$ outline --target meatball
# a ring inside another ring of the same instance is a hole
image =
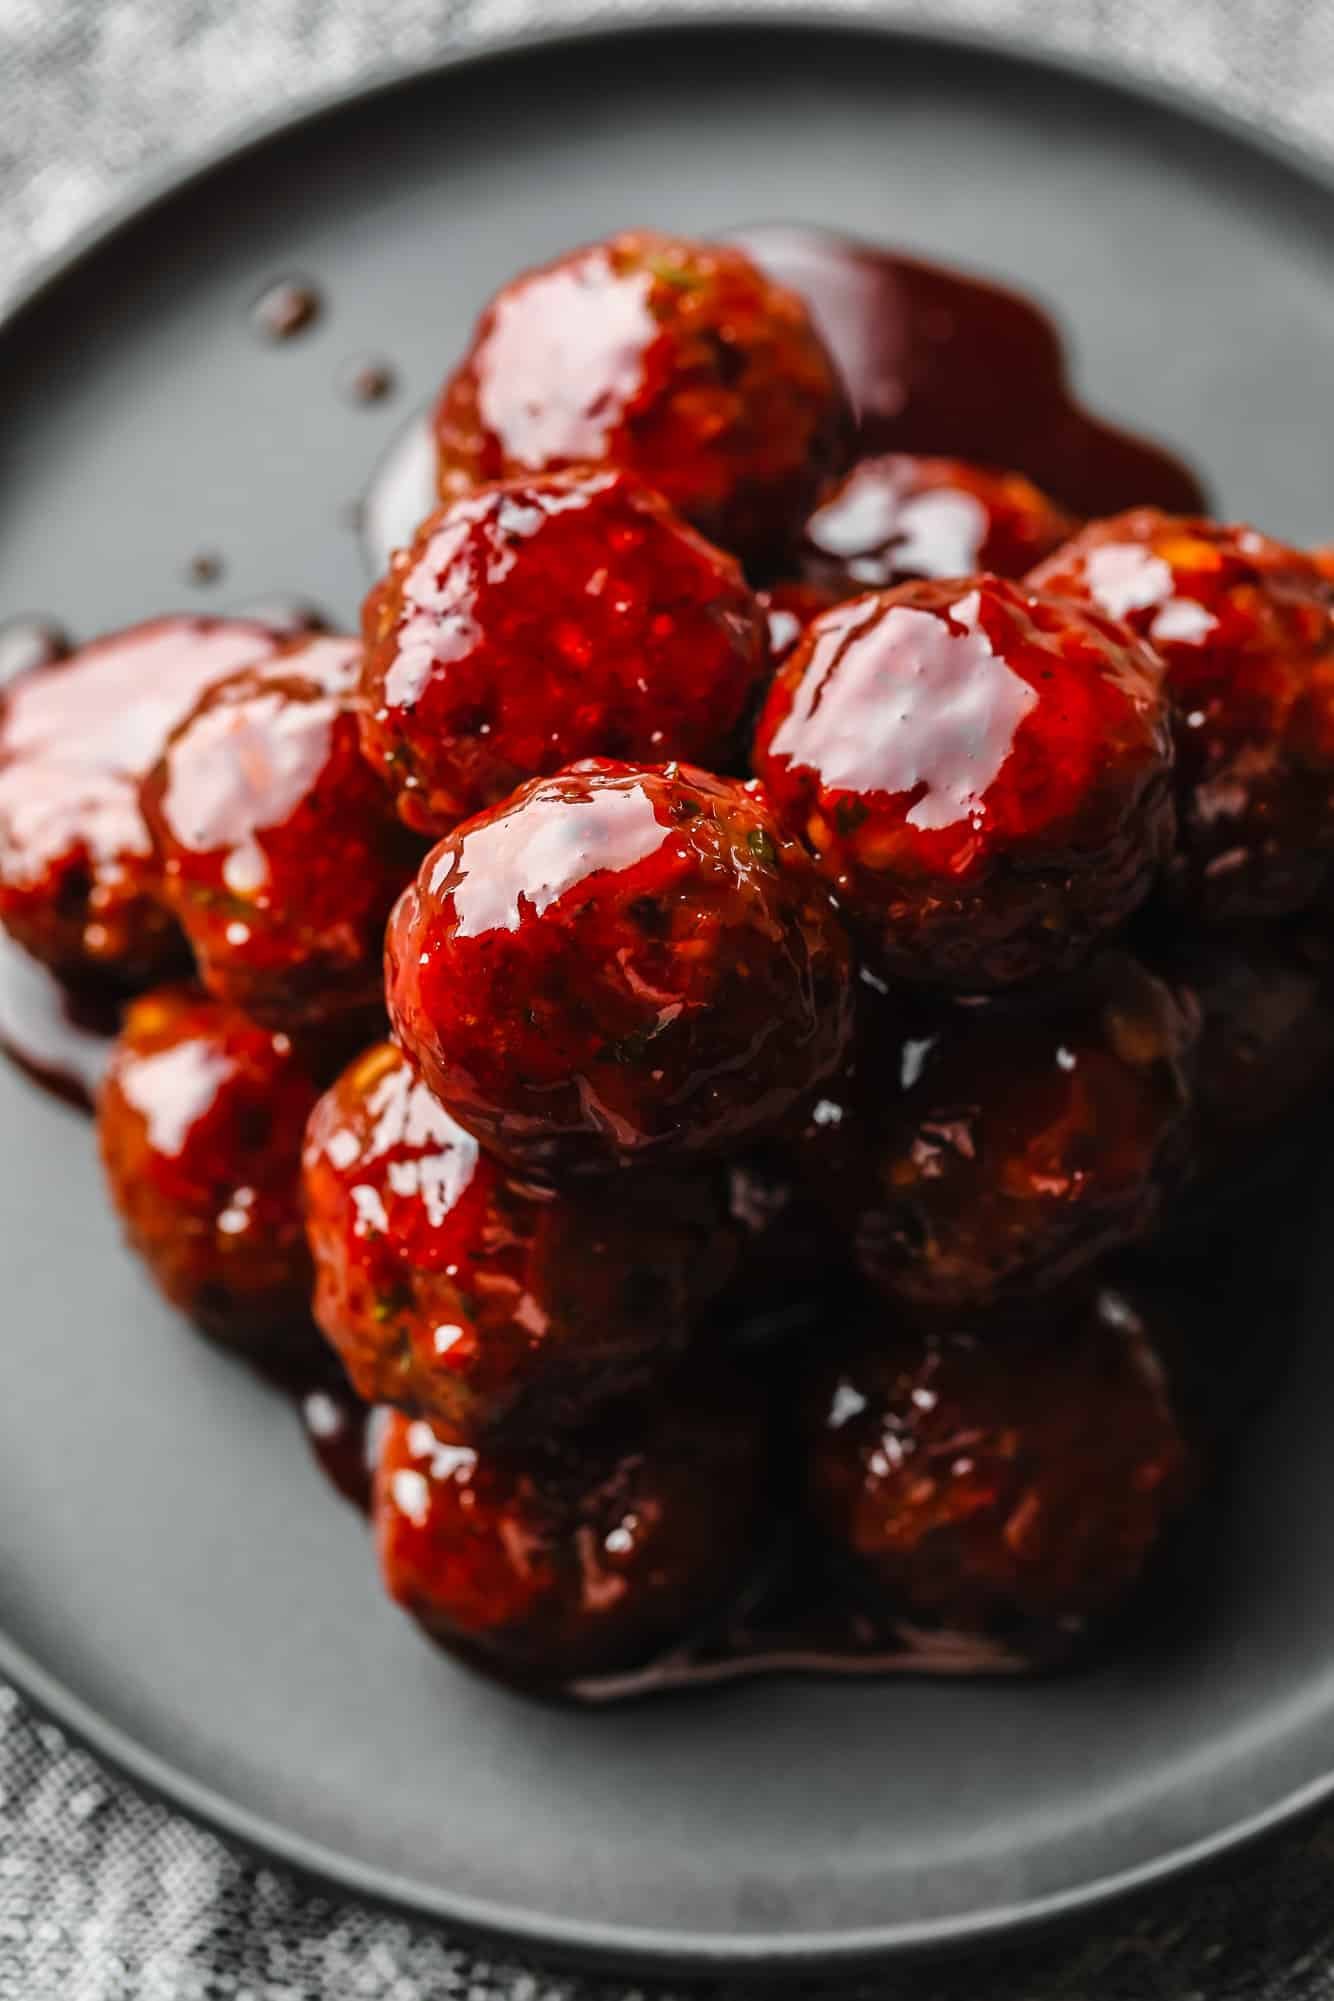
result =
[[[163,894],[187,935],[208,990],[271,1026],[292,1030],[382,1017],[383,937],[389,910],[420,860],[421,848],[395,820],[381,784],[361,758],[354,702],[361,650],[351,638],[305,635],[292,640],[271,657],[214,683],[175,730],[141,791],[142,806],[161,860]]]
[[[209,1334],[277,1367],[319,1353],[309,1311],[311,1272],[302,1221],[299,1184],[302,1135],[320,1086],[289,1039],[186,987],[157,989],[131,1003],[97,1103],[99,1138],[110,1191],[131,1244],[149,1267],[161,1291]]]
[[[430,854],[389,922],[386,989],[397,1037],[452,1115],[494,1150],[540,1174],[612,1166],[632,1159],[730,1148],[775,1126],[840,1059],[849,1029],[849,951],[826,891],[801,847],[782,833],[755,789],[682,766],[642,769],[590,760],[550,779],[531,781],[504,805],[461,826]]]
[[[393,1414],[385,1431],[375,1484],[374,1519],[387,1590],[437,1639],[536,1679],[556,1682],[636,1666],[685,1636],[742,1584],[760,1545],[768,1513],[767,1418],[727,1375],[716,1370],[709,1391],[683,1387],[651,1411],[624,1412],[601,1432],[551,1438],[525,1457],[452,1442],[425,1420]]]
[[[992,577],[911,584],[852,600],[819,616],[778,673],[758,726],[753,761],[782,822],[809,846],[872,961],[909,980],[969,991],[990,990],[1072,967],[1144,898],[1171,846],[1170,736],[1153,657],[1116,623]]]
[[[607,1401],[654,1386],[685,1346],[696,1308],[731,1275],[738,1234],[727,1213],[722,1181],[630,1179],[610,1205],[601,1193],[555,1195],[512,1180],[440,1106],[400,1052],[385,1043],[358,1059],[319,1102],[310,1120],[304,1154],[307,1225],[316,1268],[315,1315],[360,1395],[433,1418],[453,1436],[528,1435],[581,1421]]]
[[[1090,526],[1031,575],[1034,586],[1123,620],[1150,641],[1166,665],[1165,687],[1174,720],[1180,850],[1170,874],[1179,895],[1208,919],[1225,923],[1294,911],[1315,895],[1334,845],[1334,594],[1313,558],[1246,528],[1142,508]]]
[[[1298,919],[1290,925],[1263,927],[1253,932],[1196,931],[1176,936],[1158,961],[1171,979],[1189,991],[1199,1008],[1201,1027],[1195,1070],[1196,1119],[1202,1136],[1201,1157],[1211,1173],[1251,1164],[1257,1143],[1281,1124],[1318,1107],[1334,1068],[1334,1009],[1327,970],[1308,955],[1302,927],[1310,920]],[[1272,1156],[1276,1148],[1266,1145],[1262,1153]]]
[[[741,250],[642,232],[629,232],[572,252],[515,280],[496,295],[479,322],[469,353],[443,389],[434,417],[441,494],[446,497],[485,481],[581,463],[617,463],[638,473],[703,533],[749,560],[762,560],[789,542],[825,474],[842,462],[851,422],[842,383],[801,299],[765,277]]]
[[[1088,1621],[1112,1611],[1134,1583],[1164,1526],[1189,1495],[1195,1470],[1163,1368],[1139,1313],[1123,1295],[1103,1289],[1053,1322],[1046,1314],[1000,1332],[966,1324],[928,1333],[870,1325],[821,1366],[807,1405],[809,1506],[836,1548],[848,1556],[863,1590],[903,1620],[998,1637],[1074,1634]]]
[[[1063,543],[1074,531],[1076,521],[1021,473],[999,471],[955,459],[889,454],[860,461],[806,519],[799,559],[801,578],[839,600],[918,578],[954,578],[982,571],[1017,579]]]
[[[158,869],[138,798],[140,781],[159,755],[170,731],[209,684],[245,663],[269,657],[281,643],[278,635],[256,621],[180,617],[159,619],[96,641],[66,658],[46,662],[17,677],[0,696],[0,921],[21,945],[64,977],[103,975],[126,986],[145,984],[184,956],[178,931],[159,899]]]
[[[866,1121],[871,1139],[846,1197],[861,1269],[890,1296],[919,1308],[950,1310],[986,1306],[1060,1283],[1108,1249],[1144,1234],[1188,1163],[1189,1065],[1196,1025],[1193,1008],[1124,954],[1107,953],[1072,985],[1025,1004],[999,1001],[938,1007],[900,1038],[887,1023],[885,1045],[866,1057],[882,1066]]]
[[[739,726],[766,673],[763,617],[734,562],[679,521],[660,498],[631,475],[606,467],[538,476],[478,490],[443,507],[427,521],[366,602],[362,732],[366,754],[396,792],[399,812],[409,825],[437,834],[503,798],[526,778],[549,774],[587,754],[659,762],[673,756],[720,766],[738,749]]]

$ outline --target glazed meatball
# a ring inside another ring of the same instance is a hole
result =
[[[149,1267],[162,1293],[208,1333],[278,1367],[320,1352],[309,1314],[311,1274],[301,1215],[299,1179],[302,1135],[320,1087],[289,1039],[186,987],[157,989],[131,1003],[99,1097],[97,1128],[110,1191],[131,1244]]]
[[[865,1593],[902,1620],[977,1634],[1032,1639],[1045,1630],[1073,1635],[1088,1621],[1112,1611],[1134,1584],[1165,1524],[1188,1496],[1193,1482],[1192,1453],[1182,1434],[1167,1376],[1138,1311],[1122,1294],[1103,1290],[1053,1322],[1046,1314],[1002,1332],[965,1324],[929,1334],[871,1324],[820,1367],[808,1403],[810,1507],[835,1547],[848,1556]]]
[[[900,1038],[896,1023],[887,1023],[875,1099],[866,1112],[870,1141],[846,1200],[862,1270],[891,1297],[919,1308],[950,1310],[994,1305],[1064,1281],[1105,1251],[1143,1235],[1188,1162],[1189,1068],[1196,1023],[1192,1007],[1126,955],[1108,952],[1073,984],[1032,1001],[959,1004],[934,1009]]]
[[[1022,474],[995,470],[956,459],[889,454],[860,461],[806,519],[799,556],[800,576],[838,600],[916,579],[958,577],[983,572],[1018,579],[1073,534],[1075,521]]]
[[[1314,896],[1334,846],[1334,594],[1313,558],[1246,528],[1141,509],[1090,526],[1032,574],[1033,585],[1122,619],[1152,643],[1166,665],[1165,687],[1173,713],[1180,836],[1171,879],[1190,908],[1222,923],[1293,911]]]
[[[366,754],[395,791],[400,815],[411,825],[436,835],[502,799],[521,782],[590,755],[659,762],[678,756],[708,766],[725,765],[738,746],[739,727],[768,665],[762,616],[735,563],[678,520],[660,498],[631,475],[606,467],[534,477],[482,489],[448,504],[424,523],[411,549],[398,553],[365,607],[366,656],[362,726]]]
[[[650,1410],[622,1414],[601,1432],[553,1438],[524,1457],[452,1442],[425,1420],[394,1414],[385,1433],[375,1484],[374,1520],[387,1590],[438,1640],[541,1681],[557,1682],[637,1666],[690,1632],[744,1581],[766,1526],[768,1494],[766,1419],[753,1396],[719,1370],[709,1392],[683,1388]]]
[[[1154,657],[1116,623],[994,577],[912,584],[852,600],[818,617],[776,677],[755,738],[754,766],[786,828],[807,842],[871,959],[905,979],[967,991],[989,990],[1072,967],[1144,898],[1171,846],[1170,738]]]
[[[385,1043],[359,1058],[319,1102],[309,1123],[304,1158],[307,1223],[316,1269],[315,1315],[360,1395],[433,1418],[452,1436],[529,1435],[582,1421],[603,1404],[658,1383],[685,1346],[697,1308],[727,1280],[736,1257],[737,1228],[728,1216],[722,1179],[634,1177],[608,1202],[603,1193],[555,1195],[514,1181],[438,1104],[399,1051]]]
[[[506,804],[465,824],[438,845],[395,910],[387,940],[387,992],[397,1037],[453,1116],[497,1152],[542,1175],[739,1145],[777,1124],[840,1061],[849,1026],[849,951],[827,893],[803,849],[781,832],[756,790],[685,767],[643,769],[589,760],[561,775],[527,784]]]
[[[273,656],[215,683],[174,731],[142,790],[143,809],[161,861],[163,894],[183,927],[208,990],[271,1026],[295,1030],[382,1019],[383,937],[388,912],[421,858],[421,848],[395,820],[383,788],[360,755],[354,699],[359,677],[360,647],[350,638],[303,635]]]
[[[0,922],[31,953],[67,978],[98,974],[127,986],[145,984],[184,956],[179,933],[159,898],[158,869],[138,798],[140,782],[161,751],[169,733],[209,684],[243,664],[272,655],[280,637],[255,621],[179,617],[156,620],[107,637],[16,677],[0,697]]]
[[[621,465],[638,473],[703,533],[749,560],[761,560],[790,540],[821,480],[844,456],[851,421],[839,377],[801,299],[770,280],[738,249],[630,231],[576,251],[516,279],[497,294],[482,316],[468,354],[442,391],[434,419],[441,493],[445,498],[481,482],[581,463]]]

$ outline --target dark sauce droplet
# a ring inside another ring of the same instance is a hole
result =
[[[65,1101],[84,1108],[91,1107],[107,1064],[111,1040],[119,1030],[123,997],[104,988],[67,986],[0,932],[0,1048],[41,1086]]]
[[[339,384],[341,393],[348,402],[359,405],[367,405],[384,401],[394,393],[397,383],[395,372],[386,361],[370,358],[349,365],[340,377]]]
[[[191,557],[186,567],[186,575],[190,583],[201,587],[211,585],[220,579],[224,570],[223,560],[217,553],[209,551],[201,551]]]
[[[253,326],[260,335],[269,340],[284,341],[306,331],[319,317],[323,308],[322,296],[313,285],[304,280],[284,279],[269,286],[254,303],[251,314]]]
[[[52,621],[33,617],[11,620],[0,626],[0,688],[21,674],[68,656],[70,643],[64,631]]]

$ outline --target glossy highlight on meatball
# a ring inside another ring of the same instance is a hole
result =
[[[374,1518],[383,1576],[389,1591],[438,1641],[552,1684],[640,1665],[692,1630],[742,1584],[765,1535],[768,1497],[767,1420],[754,1395],[718,1368],[708,1391],[684,1388],[655,1407],[621,1414],[601,1431],[553,1439],[523,1456],[452,1442],[425,1420],[393,1414],[385,1434],[375,1484]]]
[[[496,803],[526,779],[551,773],[584,756],[725,765],[738,748],[738,729],[768,665],[761,614],[735,563],[676,518],[661,499],[632,475],[606,467],[535,476],[477,490],[449,503],[428,519],[366,602],[363,740],[367,756],[394,790],[400,814],[410,825],[435,834]]]
[[[982,572],[1018,579],[1070,537],[1077,523],[1021,473],[1000,471],[955,459],[889,454],[859,461],[807,518],[798,557],[800,576],[839,600],[916,579],[961,577]]]
[[[1106,953],[1071,986],[1022,1004],[1002,1000],[937,1008],[900,1040],[891,1036],[878,1058],[891,1064],[867,1113],[872,1139],[846,1198],[862,1269],[888,1296],[916,1307],[949,1310],[990,1306],[1058,1285],[1106,1251],[1143,1235],[1188,1164],[1189,1072],[1196,1027],[1194,1008],[1124,954]]]
[[[241,666],[273,655],[281,636],[254,620],[169,617],[128,628],[20,675],[0,694],[0,922],[23,947],[64,977],[99,975],[129,987],[149,982],[183,958],[180,934],[160,899],[159,871],[138,797],[141,780],[160,754],[168,735],[208,685]]]
[[[184,986],[151,991],[131,1004],[97,1106],[99,1139],[110,1192],[131,1244],[150,1269],[162,1293],[205,1331],[266,1365],[281,1367],[319,1351],[309,1312],[311,1273],[302,1220],[299,1183],[302,1135],[320,1086],[289,1039]]]
[[[434,417],[441,494],[447,497],[482,482],[581,463],[621,465],[638,473],[701,531],[748,560],[762,560],[788,543],[825,473],[838,468],[851,418],[838,374],[800,297],[765,277],[741,250],[640,231],[574,251],[509,283],[485,309],[466,358],[444,387]]]
[[[1032,1639],[1045,1628],[1075,1636],[1086,1623],[1113,1611],[1136,1581],[1165,1525],[1189,1496],[1195,1477],[1192,1452],[1181,1431],[1169,1382],[1139,1309],[1122,1294],[1103,1289],[1054,1322],[1045,1313],[1000,1333],[965,1322],[925,1334],[871,1324],[818,1370],[809,1405],[809,1506],[837,1549],[851,1558],[864,1590],[903,1621],[976,1634]]]
[[[659,1385],[687,1343],[698,1308],[731,1275],[738,1234],[727,1213],[721,1180],[630,1178],[609,1202],[603,1192],[554,1194],[514,1181],[440,1106],[399,1051],[384,1043],[357,1059],[319,1103],[310,1120],[303,1158],[307,1223],[316,1269],[315,1315],[360,1395],[430,1417],[451,1437],[538,1435],[582,1421],[606,1403]]]
[[[810,847],[869,956],[902,978],[967,991],[992,990],[1073,966],[1144,898],[1171,846],[1170,738],[1154,658],[1116,622],[992,577],[910,584],[852,600],[818,617],[776,677],[757,730],[753,763],[784,826]]]
[[[1334,848],[1334,591],[1315,559],[1248,528],[1141,508],[1091,525],[1032,574],[1033,586],[1119,618],[1148,640],[1163,659],[1174,725],[1180,849],[1170,877],[1190,911],[1227,923],[1295,911],[1315,895]]]
[[[389,911],[420,859],[421,848],[396,822],[383,787],[361,757],[354,701],[361,666],[358,642],[342,637],[304,634],[271,657],[215,683],[176,728],[142,790],[142,805],[160,856],[163,895],[183,927],[209,991],[270,1025],[291,1030],[382,1018],[383,934]]]
[[[531,782],[500,807],[461,826],[431,853],[391,919],[387,942],[387,993],[395,1034],[452,1115],[486,1145],[542,1175],[732,1147],[773,1127],[839,1062],[849,1029],[850,955],[827,893],[803,849],[782,833],[755,789],[685,767],[642,769],[590,760],[559,776]]]

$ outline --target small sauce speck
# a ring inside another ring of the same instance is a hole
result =
[[[353,404],[367,405],[384,401],[394,393],[397,383],[395,372],[387,361],[368,357],[350,364],[341,375],[339,385],[344,399]]]
[[[252,325],[263,338],[276,341],[285,341],[307,330],[319,317],[323,308],[322,298],[314,286],[304,280],[282,279],[269,286],[254,303],[251,313]]]

